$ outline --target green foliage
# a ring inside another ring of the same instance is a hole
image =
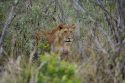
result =
[[[75,76],[76,66],[67,62],[63,61],[60,61],[56,55],[50,55],[52,56],[43,55],[45,56],[41,56],[41,60],[43,64],[44,63],[42,67],[40,68],[39,72],[38,79],[37,83],[81,83],[81,81]]]

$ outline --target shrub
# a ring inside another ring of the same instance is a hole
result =
[[[38,76],[38,80],[37,83],[81,83],[81,82],[75,75],[76,65],[63,61],[61,61],[57,58],[59,57],[55,55],[48,56],[44,55],[45,56],[41,56],[41,60],[43,64],[44,63],[40,69],[39,72]]]

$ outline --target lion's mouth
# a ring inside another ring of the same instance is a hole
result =
[[[72,40],[70,39],[66,40],[64,41],[66,42],[72,42]]]
[[[64,42],[73,42],[71,40],[67,40]]]
[[[64,41],[67,42],[72,42],[72,39],[70,38],[68,38]]]

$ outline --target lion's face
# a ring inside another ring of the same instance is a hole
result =
[[[55,38],[53,44],[53,46],[56,48],[54,49],[60,53],[68,53],[70,50],[71,45],[73,41],[73,36],[75,28],[75,25],[73,25],[75,24],[71,25],[62,24],[57,27],[57,31],[55,33]]]
[[[57,32],[57,34],[63,43],[72,43],[73,41],[73,34],[75,27],[75,25],[59,25],[59,32]]]

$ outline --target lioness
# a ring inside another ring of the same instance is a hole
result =
[[[55,52],[61,55],[61,58],[63,58],[67,57],[70,52],[70,48],[73,41],[73,31],[75,30],[76,26],[74,24],[70,25],[65,24],[61,24],[56,27],[57,28],[51,29],[53,30],[49,32],[43,31],[41,30],[36,33],[36,40],[38,44],[39,42],[39,41],[42,37],[46,37],[46,38],[48,41],[51,47],[51,51],[54,52]]]

